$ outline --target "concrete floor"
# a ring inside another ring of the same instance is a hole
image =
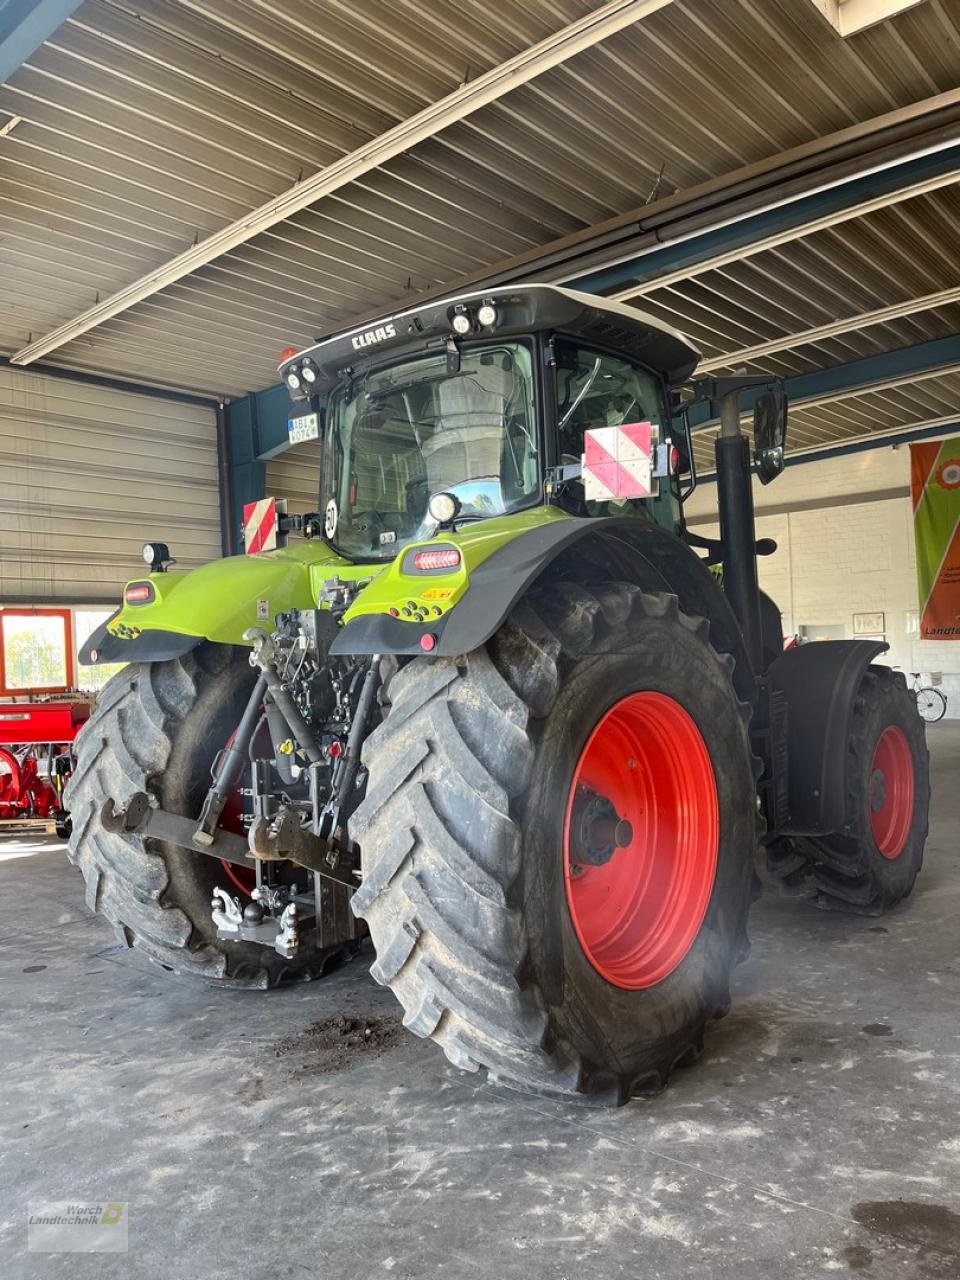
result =
[[[372,983],[361,960],[322,983],[264,995],[221,992],[171,979],[114,950],[112,932],[83,908],[79,876],[50,842],[0,842],[0,1276],[27,1277],[271,1280],[431,1277],[555,1280],[580,1276],[760,1280],[855,1272],[871,1280],[960,1277],[960,841],[960,723],[930,729],[936,794],[926,869],[910,904],[884,920],[850,919],[765,896],[754,909],[752,958],[738,972],[734,1012],[709,1035],[707,1055],[659,1098],[610,1113],[524,1099],[453,1072],[435,1050],[411,1036],[331,1062],[302,1033],[329,1015],[394,1017],[392,998]],[[27,1253],[25,1214],[37,1201],[126,1200],[131,1240],[127,1255]]]

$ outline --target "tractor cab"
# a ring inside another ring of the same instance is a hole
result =
[[[323,435],[321,509],[326,539],[338,554],[352,561],[390,560],[405,545],[483,519],[504,516],[547,503],[581,516],[637,514],[674,529],[679,521],[680,473],[689,469],[689,444],[671,431],[671,390],[694,369],[699,354],[681,335],[649,316],[600,298],[545,284],[490,290],[421,306],[372,327],[341,333],[295,355],[279,369],[294,402],[310,411]]]

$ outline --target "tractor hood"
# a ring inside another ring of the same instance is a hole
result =
[[[495,336],[501,337],[547,330],[610,346],[666,376],[670,383],[685,382],[696,366],[701,355],[688,339],[652,316],[612,300],[552,285],[530,285],[473,291],[432,302],[332,336],[305,349],[279,366],[279,373],[294,400],[305,402],[313,395],[326,393],[351,370],[372,357],[381,358],[395,349],[442,346],[445,342]],[[494,323],[480,324],[480,308],[492,310]]]

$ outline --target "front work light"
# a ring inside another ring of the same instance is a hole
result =
[[[480,306],[477,312],[477,318],[478,322],[481,326],[489,328],[495,326],[498,316],[496,308],[491,302],[487,301]]]
[[[317,370],[310,364],[304,363],[301,370],[301,376],[307,383],[312,384],[317,380]]]
[[[431,518],[439,524],[448,523],[454,519],[458,513],[461,505],[456,496],[447,492],[440,492],[431,496],[428,503],[428,512]]]
[[[296,372],[292,371],[286,375],[286,383],[291,390],[296,390],[300,388],[301,383],[300,378]]]
[[[452,326],[455,332],[461,335],[465,335],[469,333],[471,329],[471,322],[469,317],[465,312],[459,311],[452,318]]]
[[[149,567],[151,572],[165,572],[165,566],[171,563],[175,563],[167,545],[161,542],[148,542],[142,546],[142,558]]]

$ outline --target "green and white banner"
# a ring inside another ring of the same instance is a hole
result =
[[[921,639],[960,640],[960,438],[937,442],[911,444],[911,485],[915,532],[920,618],[920,635]]]

